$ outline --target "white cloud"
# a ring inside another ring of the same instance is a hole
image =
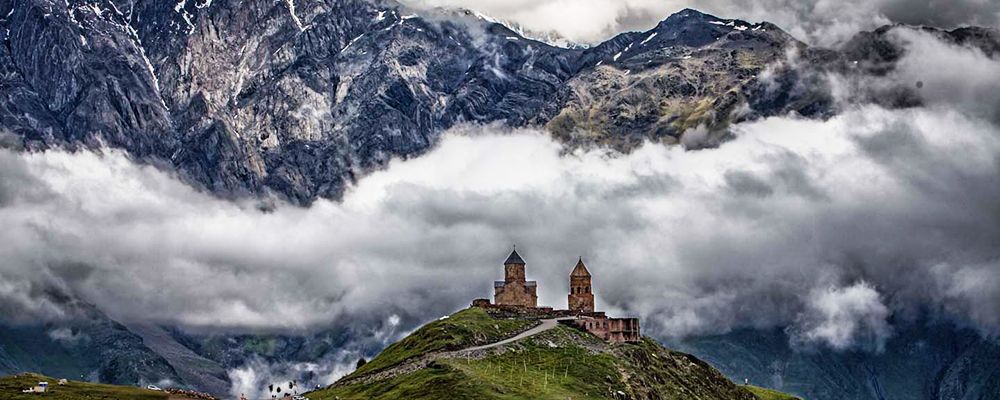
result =
[[[839,288],[835,287],[814,290],[807,301],[807,310],[797,322],[799,327],[793,334],[794,340],[807,343],[825,343],[838,350],[848,349],[861,342],[881,351],[892,330],[887,320],[890,315],[890,310],[882,301],[878,292],[873,286],[863,281],[853,285]]]
[[[46,334],[53,340],[59,342],[67,346],[74,346],[79,344],[82,342],[87,342],[91,340],[88,334],[77,332],[69,328],[57,328],[49,330]]]

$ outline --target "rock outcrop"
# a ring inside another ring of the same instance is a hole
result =
[[[842,51],[810,48],[771,24],[721,19],[692,10],[677,12],[649,31],[624,33],[591,48],[562,48],[526,38],[505,26],[469,12],[437,10],[415,12],[388,0],[317,2],[246,0],[182,0],[175,2],[143,0],[0,0],[0,33],[0,146],[34,151],[49,148],[122,148],[141,161],[174,168],[189,182],[226,197],[272,195],[303,204],[319,197],[338,198],[354,180],[394,158],[417,156],[434,145],[442,131],[460,122],[502,122],[511,126],[542,125],[571,146],[607,145],[626,152],[646,140],[709,147],[724,138],[731,122],[790,112],[820,118],[833,114],[835,108],[820,72],[885,73],[903,49],[887,37],[891,27],[861,34]],[[1000,46],[995,30],[964,28],[939,34],[995,53]],[[900,89],[885,102],[902,107],[918,101],[920,97]],[[788,53],[795,53],[796,64],[788,63]]]

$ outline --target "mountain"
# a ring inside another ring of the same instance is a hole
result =
[[[604,398],[653,399],[757,399],[752,392],[731,382],[710,366],[693,356],[668,350],[647,337],[638,343],[607,343],[586,332],[566,325],[554,324],[551,328],[500,346],[488,347],[492,343],[538,326],[538,322],[525,319],[495,319],[481,309],[470,308],[424,326],[387,349],[354,372],[327,388],[306,394],[310,399],[566,399]]]
[[[54,377],[122,385],[157,385],[161,387],[195,390],[221,397],[229,397],[234,381],[230,373],[241,368],[254,368],[256,373],[291,376],[300,381],[314,384],[322,382],[336,365],[347,362],[343,357],[353,357],[354,352],[346,352],[355,336],[344,330],[328,329],[305,335],[273,333],[200,333],[146,323],[119,323],[89,304],[69,300],[68,296],[58,295],[74,312],[70,319],[56,321],[26,321],[0,323],[0,376],[32,372]]]
[[[145,345],[143,338],[90,305],[79,304],[74,307],[77,311],[73,317],[61,322],[0,324],[0,375],[27,372],[40,372],[58,377],[108,383],[133,385],[158,384],[182,381],[173,368],[162,356]]]
[[[985,339],[976,332],[956,328],[947,324],[910,322],[897,324],[896,335],[879,351],[835,351],[813,348],[792,348],[790,337],[782,330],[740,330],[725,334],[691,338],[675,344],[678,348],[698,355],[733,379],[740,380],[747,379],[754,384],[774,388],[810,399],[872,399],[968,400],[1000,398],[1000,369],[995,362],[1000,356],[1000,345],[993,340]]]
[[[730,122],[792,112],[819,119],[835,112],[829,92],[811,70],[846,69],[850,57],[881,57],[859,45],[847,52],[810,48],[772,24],[721,19],[689,9],[676,13],[647,32],[626,32],[591,48],[563,48],[528,39],[504,25],[463,11],[421,10],[418,14],[395,2],[378,0],[311,2],[248,0],[186,0],[174,2],[143,0],[0,0],[0,32],[4,32],[0,55],[0,145],[32,151],[53,147],[84,148],[112,147],[125,149],[136,159],[175,170],[189,182],[224,197],[273,196],[304,204],[321,197],[336,198],[359,177],[386,164],[391,158],[417,156],[435,145],[442,131],[461,122],[502,122],[511,126],[543,126],[571,146],[608,145],[626,152],[644,140],[677,143],[689,129],[697,131],[684,144],[698,148],[723,140]],[[794,68],[782,63],[788,50],[796,48],[804,62]],[[955,35],[976,36],[980,32],[970,28]],[[994,34],[984,41],[998,43]]]

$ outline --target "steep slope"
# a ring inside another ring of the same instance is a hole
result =
[[[168,330],[156,325],[146,324],[132,324],[127,327],[134,333],[142,338],[143,344],[159,355],[163,357],[176,372],[181,381],[174,383],[196,388],[201,391],[221,396],[228,393],[231,385],[226,369],[219,363],[199,355],[176,341]]]
[[[838,399],[875,400],[886,399],[941,400],[952,399],[986,399],[1000,397],[1000,371],[995,364],[1000,351],[1000,345],[980,337],[977,333],[939,324],[900,324],[895,336],[887,342],[883,351],[834,351],[827,349],[795,349],[789,346],[789,337],[781,330],[764,331],[742,330],[723,335],[693,338],[676,345],[680,348],[703,358],[735,380],[747,379],[753,384],[774,388],[815,400]]]
[[[575,145],[611,144],[625,151],[644,139],[676,141],[685,130],[702,125],[722,131],[739,103],[753,100],[756,76],[766,64],[780,59],[786,46],[802,46],[772,25],[722,20],[688,9],[669,18],[648,33],[626,33],[592,49],[560,48],[526,38],[508,28],[468,12],[424,11],[417,15],[395,2],[376,0],[313,2],[247,0],[182,1],[8,0],[0,3],[0,26],[6,34],[0,47],[0,145],[31,150],[53,147],[123,147],[139,159],[176,168],[191,182],[226,197],[272,193],[302,204],[319,197],[337,198],[357,177],[385,164],[391,158],[419,155],[435,144],[441,131],[457,123],[502,121],[509,125],[547,125],[559,137]],[[791,87],[782,87],[740,118],[796,110],[808,115],[822,115],[828,107],[815,96],[784,95]]]
[[[71,319],[57,323],[26,323],[0,325],[0,374],[11,374],[25,372],[36,372],[52,376],[127,385],[172,383],[181,385],[182,379],[165,359],[145,345],[142,338],[108,317],[92,306],[81,304],[76,306],[78,313]]]
[[[168,2],[149,0],[0,0],[0,32],[5,32],[0,50],[0,146],[24,149],[119,147],[143,161],[176,168],[188,181],[223,196],[273,195],[303,204],[320,197],[338,198],[356,178],[386,164],[391,158],[417,156],[434,145],[442,131],[460,122],[502,122],[511,126],[542,125],[571,146],[607,145],[626,152],[646,140],[709,147],[725,137],[731,122],[791,112],[818,119],[836,113],[824,73],[877,74],[890,70],[903,50],[890,36],[892,26],[860,35],[842,51],[810,48],[771,24],[721,19],[693,10],[678,11],[647,32],[627,32],[591,48],[562,48],[531,40],[501,24],[465,11],[421,10],[419,15],[392,0],[311,1],[217,0]],[[960,44],[980,47],[990,55],[1000,47],[1000,38],[994,30],[970,27],[938,33]],[[873,101],[901,107],[920,103],[913,88],[891,88],[869,95]]]
[[[311,399],[436,399],[441,398],[464,399],[588,399],[611,398],[652,399],[756,399],[752,393],[734,384],[708,365],[692,356],[668,350],[649,339],[629,344],[609,344],[583,331],[564,325],[558,325],[514,342],[490,348],[473,347],[467,350],[462,349],[475,344],[498,340],[504,333],[511,335],[533,325],[530,320],[494,320],[481,310],[473,308],[461,311],[444,320],[433,322],[394,345],[350,375],[328,388],[307,394]]]
[[[356,0],[329,2],[260,1],[86,1],[27,0],[0,2],[0,26],[8,31],[0,57],[0,118],[3,122],[3,143],[19,148],[120,146],[141,159],[173,164],[190,180],[224,196],[273,192],[294,201],[307,202],[318,197],[336,197],[358,175],[384,164],[390,157],[420,154],[432,145],[440,131],[457,122],[506,120],[516,125],[536,116],[550,94],[573,72],[572,61],[579,52],[525,39],[507,28],[466,13],[440,11],[420,18],[394,2]]]
[[[773,24],[765,23],[753,24],[738,20],[724,20],[688,8],[671,16],[649,31],[625,33],[585,53],[581,58],[581,72],[569,80],[561,92],[560,112],[546,125],[555,135],[573,143],[604,143],[625,151],[649,139],[675,144],[686,130],[703,125],[703,129],[721,131],[735,118],[738,106],[746,104],[751,89],[761,84],[760,75],[765,68],[784,59],[789,48],[805,49],[805,45],[797,41]],[[814,107],[817,112],[826,108]]]
[[[80,1],[33,0],[0,2],[3,18],[0,23],[5,33],[0,51],[0,128],[9,145],[31,149],[40,149],[52,146],[85,147],[109,146],[123,148],[137,157],[168,158],[175,145],[168,110],[159,97],[157,82],[139,39],[122,14],[113,9],[113,3],[91,4]]]

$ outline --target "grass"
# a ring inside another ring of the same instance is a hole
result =
[[[529,341],[511,351],[476,360],[451,359],[446,361],[450,367],[460,372],[471,380],[491,389],[491,398],[502,399],[528,399],[537,398],[560,399],[593,399],[604,398],[613,391],[624,390],[625,386],[618,371],[618,363],[615,357],[604,353],[591,353],[587,348],[577,345],[555,345],[566,341],[557,339],[569,337],[576,341],[593,340],[589,335],[567,327],[558,327],[534,340]]]
[[[534,325],[535,321],[519,319],[494,319],[481,309],[473,307],[458,312],[445,319],[432,322],[422,327],[406,338],[389,346],[375,358],[353,373],[360,374],[377,371],[397,364],[414,357],[437,351],[455,350],[476,345],[491,343],[514,335]]]
[[[64,385],[57,385],[58,379],[35,374],[20,374],[0,378],[0,398],[13,400],[24,399],[44,399],[67,400],[92,399],[123,400],[163,400],[168,399],[168,393],[152,391],[136,387],[89,383],[85,382],[71,381]],[[24,389],[35,386],[40,381],[49,381],[49,387],[46,393],[40,394],[20,392]]]
[[[581,400],[627,398],[654,398],[666,400],[709,399],[744,400],[798,400],[793,397],[769,390],[736,385],[708,364],[690,355],[672,351],[647,338],[638,343],[609,344],[588,333],[566,326],[558,326],[553,329],[511,344],[479,358],[438,358],[423,368],[377,381],[330,387],[306,394],[312,400],[381,400],[484,399],[503,400],[536,399]],[[500,340],[533,325],[529,320],[494,320],[480,309],[466,309],[447,319],[429,323],[403,340],[389,347],[355,374],[375,371],[394,366],[410,358],[439,350],[451,350]]]
[[[743,385],[742,387],[748,390],[755,395],[758,399],[763,400],[800,400],[799,398],[784,393],[769,389],[754,386],[750,385]]]
[[[321,390],[304,395],[313,400],[354,399],[388,400],[403,399],[415,400],[428,399],[478,399],[487,398],[488,390],[477,383],[469,380],[464,375],[444,364],[433,363],[426,368],[404,375],[366,385],[353,385]]]
[[[587,341],[589,335],[568,327],[558,327],[534,340],[528,340],[509,351],[480,359],[444,359],[435,361],[427,368],[376,383],[331,388],[311,393],[307,395],[312,400],[355,399],[387,400],[392,399],[499,399],[504,400],[527,399],[609,399],[611,391],[626,390],[614,357],[607,354],[594,354],[583,347],[574,345],[551,347],[547,338],[572,336],[574,340]]]

